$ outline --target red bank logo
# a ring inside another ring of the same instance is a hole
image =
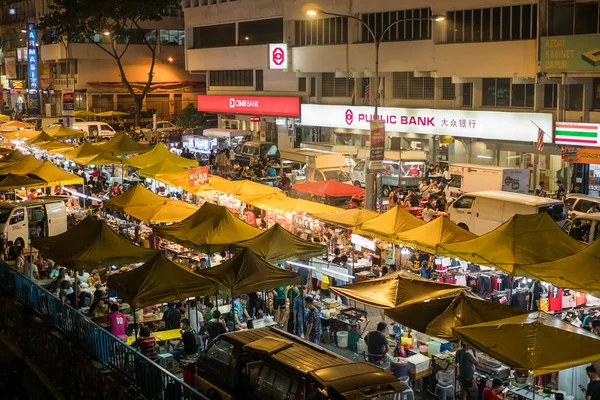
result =
[[[273,50],[272,55],[272,60],[275,65],[280,66],[284,63],[285,59],[285,54],[284,50],[280,47],[277,47]]]
[[[353,122],[353,113],[351,109],[347,109],[345,113],[345,120],[347,125],[351,125]]]

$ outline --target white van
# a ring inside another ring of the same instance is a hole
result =
[[[562,227],[567,218],[565,206],[561,201],[552,199],[522,194],[499,191],[484,191],[465,194],[452,203],[448,209],[449,219],[461,227],[478,235],[486,234],[498,227],[516,214],[532,214],[546,212]]]
[[[488,166],[472,164],[450,164],[449,171],[452,177],[448,183],[444,191],[447,197],[454,199],[464,193],[493,190],[527,194],[529,190],[529,179],[530,171],[527,169],[509,168],[494,166]]]
[[[24,248],[29,242],[29,237],[43,237],[54,236],[67,231],[67,216],[65,202],[59,198],[48,197],[18,202],[6,202],[0,203],[0,240],[5,241],[10,241]]]
[[[111,126],[106,123],[96,121],[94,122],[78,122],[74,124],[73,129],[77,129],[82,130],[86,133],[86,137],[94,138],[98,139],[105,138],[110,138],[116,135],[115,130]]]
[[[283,162],[290,161],[302,165],[305,172],[306,182],[326,181],[331,179],[341,182],[352,184],[350,177],[345,170],[348,168],[345,157],[341,154],[337,153],[311,149],[299,148],[301,149],[292,149],[280,150],[280,157]]]

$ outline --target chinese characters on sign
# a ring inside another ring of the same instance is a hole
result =
[[[208,176],[208,166],[199,166],[201,167],[188,168],[188,178],[189,186],[194,187],[199,186],[207,182]]]
[[[457,127],[462,128],[466,128],[475,129],[477,120],[473,119],[468,120],[464,119],[456,120],[455,119],[449,120],[444,118],[441,122],[441,126],[457,128]]]
[[[28,39],[27,46],[28,70],[29,84],[29,90],[38,90],[38,70],[37,47],[36,49],[37,41],[37,33],[34,18],[28,18],[27,23],[27,35]]]

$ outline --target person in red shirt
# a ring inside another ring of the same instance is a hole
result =
[[[497,378],[494,378],[492,382],[492,386],[491,388],[487,388],[487,387],[483,389],[482,398],[482,400],[500,400],[500,397],[498,395],[502,390],[503,389],[503,385],[501,380]]]

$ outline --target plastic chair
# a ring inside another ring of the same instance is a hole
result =
[[[160,366],[169,371],[173,371],[174,370],[175,362],[172,354],[168,353],[160,353],[162,354],[158,354],[158,359],[159,357],[158,363]]]
[[[447,400],[447,392],[448,390],[452,390],[454,394],[454,389],[453,384],[443,385],[439,383],[436,385],[435,392],[436,396],[441,400]]]
[[[410,377],[408,376],[403,376],[398,378],[400,381],[404,383],[410,388]]]
[[[410,388],[398,393],[397,392],[394,396],[394,400],[415,400],[415,398],[413,390]]]

